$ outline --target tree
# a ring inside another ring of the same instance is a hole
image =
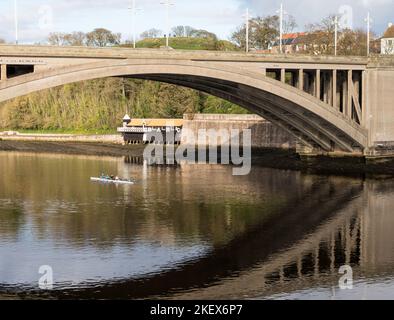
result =
[[[194,28],[190,26],[184,26],[180,25],[173,28],[172,29],[172,35],[175,37],[192,37],[193,35],[197,30]]]
[[[87,36],[85,33],[78,31],[80,32],[74,32],[68,35],[67,39],[68,43],[68,45],[75,46],[82,46],[86,45],[87,40]]]
[[[59,33],[53,32],[55,33],[50,33],[47,40],[49,44],[53,45],[62,46],[82,46],[86,45],[86,34],[82,32],[63,33]]]
[[[338,43],[338,55],[345,55],[362,56],[367,54],[367,33],[362,30],[358,30],[352,31],[354,30],[345,29],[340,35]]]
[[[319,23],[317,23],[306,26],[307,34],[298,40],[298,44],[303,48],[302,52],[318,55],[333,55],[335,51],[335,24],[336,16],[333,13],[325,18]],[[339,25],[338,31],[337,52],[338,55],[349,55],[362,56],[367,54],[367,33],[362,30],[341,29]]]
[[[185,27],[183,26],[177,26],[172,28],[171,32],[174,37],[186,37],[185,32]]]
[[[142,33],[141,33],[140,37],[143,39],[152,38],[157,38],[162,37],[163,33],[162,31],[158,29],[153,28],[148,30],[147,30]]]
[[[111,46],[120,44],[121,37],[121,33],[114,33],[106,29],[102,28],[97,28],[90,32],[86,35],[86,42],[88,46],[103,47]]]
[[[200,38],[211,39],[215,41],[217,41],[217,37],[216,34],[213,33],[205,30],[200,29],[200,30],[195,29],[190,32],[190,36],[196,38]]]
[[[294,31],[298,26],[298,25],[294,16],[290,15],[287,15],[286,19],[284,19],[283,24],[283,32],[286,33],[290,33]]]
[[[66,39],[65,41],[66,34],[64,33],[63,33],[54,32],[50,33],[47,40],[50,45],[62,46],[66,44]]]
[[[185,37],[190,37],[192,36],[194,31],[195,31],[195,28],[194,28],[190,26],[184,26]]]
[[[331,14],[321,20],[321,22],[307,25],[306,30],[307,35],[302,39],[304,43],[305,49],[304,51],[308,53],[312,53],[316,55],[327,54],[334,54],[334,46],[335,21],[337,16],[335,14]],[[340,29],[337,30],[340,32]]]
[[[256,49],[267,49],[276,41],[279,36],[279,17],[275,15],[274,16],[258,17],[254,18],[249,21],[249,33],[250,47]],[[246,48],[246,25],[242,24],[231,36],[231,41],[232,41],[242,48]],[[295,19],[293,22],[289,23],[287,29],[289,29],[295,25]]]

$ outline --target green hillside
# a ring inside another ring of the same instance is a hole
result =
[[[213,38],[204,38],[182,37],[175,38],[169,38],[169,46],[174,49],[181,50],[206,50],[229,51],[235,51],[239,50],[237,46],[228,41],[224,40],[217,40]],[[149,39],[145,39],[137,42],[137,48],[158,48],[166,46],[166,38],[151,38]]]

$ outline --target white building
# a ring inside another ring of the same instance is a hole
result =
[[[384,35],[381,40],[381,53],[384,54],[394,54],[394,26],[391,22],[388,27],[388,28],[384,34]]]

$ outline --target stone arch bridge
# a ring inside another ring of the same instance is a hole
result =
[[[28,46],[16,46],[0,45],[0,102],[38,91],[70,83],[106,77],[130,77],[164,82],[193,88],[233,102],[261,116],[284,129],[297,138],[300,146],[300,152],[326,154],[331,153],[373,156],[394,155],[394,58],[376,57],[372,58],[295,56],[196,51],[182,51],[161,49],[137,50],[118,48],[99,48]]]

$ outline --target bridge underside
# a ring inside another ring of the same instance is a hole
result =
[[[222,80],[210,78],[186,75],[172,74],[145,74],[147,75],[130,76],[128,77],[133,78],[156,81],[187,87],[207,93],[231,102],[259,115],[285,130],[290,134],[297,138],[307,152],[329,152],[362,153],[363,147],[341,131],[331,123],[325,119],[316,115],[312,112],[306,110],[298,104],[266,91],[262,91],[252,87]]]

